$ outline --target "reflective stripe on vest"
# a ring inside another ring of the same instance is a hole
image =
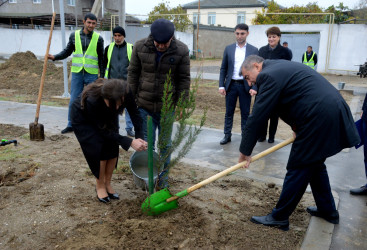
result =
[[[115,45],[115,42],[112,42],[110,45],[107,53],[107,57],[108,61],[107,66],[105,70],[105,74],[104,78],[107,79],[108,79],[109,72],[110,60],[112,55],[113,49]],[[130,43],[127,43],[127,53],[128,59],[130,62],[132,51],[132,47],[134,46]]]
[[[90,73],[91,74],[98,74],[98,61],[97,46],[99,35],[98,33],[94,32],[93,33],[92,38],[84,55],[83,54],[82,45],[80,35],[80,31],[76,31],[75,34],[75,50],[73,53],[72,63],[71,70],[72,72],[77,73],[81,71],[84,68],[86,72]]]
[[[315,52],[313,52],[312,56],[308,62],[307,59],[307,52],[305,52],[304,57],[303,65],[304,64],[308,66],[309,66],[314,69],[315,67],[314,61],[313,58],[315,54]]]

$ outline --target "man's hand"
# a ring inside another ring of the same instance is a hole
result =
[[[249,93],[251,96],[255,96],[257,93],[257,91],[252,89],[251,90],[250,88]]]
[[[224,96],[226,95],[226,92],[224,88],[220,89],[219,88],[219,93]]]
[[[134,139],[131,144],[131,146],[134,150],[139,151],[143,151],[147,150],[148,145],[147,142],[139,138],[138,139]]]
[[[251,156],[247,156],[241,153],[240,154],[238,162],[240,163],[244,161],[247,161],[245,165],[244,164],[243,168],[248,168],[251,162],[251,158],[252,160]]]
[[[47,58],[52,60],[56,60],[55,59],[54,55],[48,54]]]

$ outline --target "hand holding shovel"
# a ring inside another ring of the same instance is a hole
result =
[[[209,178],[193,186],[174,195],[171,195],[168,189],[164,189],[151,195],[143,202],[142,207],[142,212],[148,215],[158,215],[166,211],[168,211],[178,207],[177,199],[183,197],[207,184],[208,184],[246,165],[248,161],[244,161],[237,164],[216,174]],[[253,162],[281,148],[293,142],[294,138],[292,137],[250,158],[252,163]]]

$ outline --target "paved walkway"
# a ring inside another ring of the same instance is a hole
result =
[[[312,217],[302,249],[367,249],[366,233],[367,223],[367,210],[366,203],[367,197],[357,197],[349,195],[349,189],[366,183],[363,166],[363,150],[350,149],[342,152],[326,161],[328,168],[331,184],[337,204],[339,204],[340,224],[335,226],[318,218]],[[204,128],[190,152],[183,161],[218,170],[222,170],[237,163],[240,140],[240,134],[233,134],[231,143],[221,146],[219,142],[223,136],[223,131],[215,129]],[[245,177],[267,182],[273,182],[281,186],[285,173],[285,168],[290,148],[287,146],[258,161],[248,170],[238,170],[235,174]],[[36,108],[35,104],[24,104],[13,102],[0,101],[0,123],[21,126],[29,129],[29,123],[33,122]],[[67,108],[41,106],[39,122],[44,125],[46,135],[57,134],[66,126]],[[254,155],[272,146],[264,141],[255,146]],[[122,118],[120,122],[121,134],[125,133],[125,122]],[[360,108],[360,99],[355,101],[356,109]],[[276,143],[281,142],[276,139]]]

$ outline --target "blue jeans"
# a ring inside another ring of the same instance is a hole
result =
[[[133,129],[133,124],[129,114],[126,108],[125,109],[124,114],[125,112],[125,116],[126,128],[125,126],[126,131],[132,131]]]
[[[71,94],[69,104],[68,118],[68,122],[67,127],[72,127],[70,115],[70,112],[71,106],[74,101],[82,92],[84,88],[84,85],[87,85],[97,80],[98,78],[98,74],[90,74],[82,70],[81,72],[77,73],[72,72],[71,86],[70,88]]]
[[[161,129],[160,122],[161,116],[160,112],[154,112],[156,113],[149,112],[146,110],[142,108],[138,108],[140,115],[142,119],[142,127],[144,136],[144,140],[147,141],[148,137],[147,122],[147,117],[148,115],[152,117],[153,129],[153,151],[155,147],[156,133],[157,127],[158,129],[158,133],[161,133]],[[169,169],[167,167],[170,162],[170,155],[164,165],[163,171],[159,174],[159,186],[162,187],[168,187],[167,180],[168,182],[168,173]],[[163,150],[163,155],[165,152],[165,150],[171,146],[171,133],[169,136],[169,141],[166,149]]]

